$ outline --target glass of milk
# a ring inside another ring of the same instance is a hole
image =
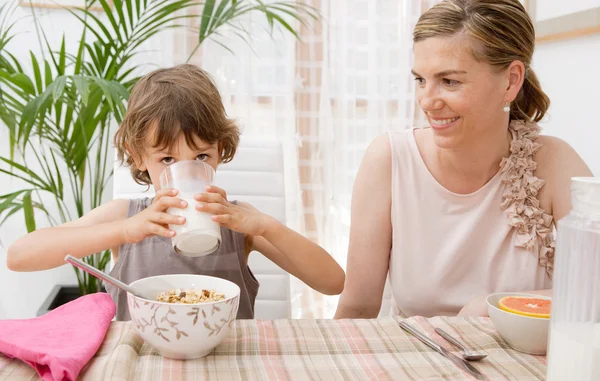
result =
[[[174,250],[184,256],[195,257],[210,254],[217,250],[221,242],[220,224],[211,220],[211,214],[199,211],[195,209],[196,202],[193,195],[205,192],[205,188],[212,183],[214,175],[214,169],[209,165],[200,161],[179,161],[165,168],[160,175],[161,188],[173,188],[179,191],[177,197],[187,202],[187,208],[169,208],[167,212],[174,215],[186,217],[186,222],[182,225],[168,225],[177,234],[171,239]]]
[[[571,193],[572,211],[558,222],[553,284],[553,294],[548,355],[548,381],[600,381],[600,178],[587,177],[571,179]]]

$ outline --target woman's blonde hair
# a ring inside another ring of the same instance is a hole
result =
[[[234,157],[239,140],[239,129],[233,120],[228,118],[218,90],[209,74],[194,65],[186,64],[164,69],[156,70],[141,78],[134,86],[128,101],[128,107],[124,118],[114,137],[114,142],[119,160],[131,169],[131,174],[136,182],[143,185],[151,185],[151,180],[147,171],[141,171],[136,167],[134,158],[142,155],[147,148],[147,134],[153,132],[152,146],[164,149],[174,145],[182,133],[190,147],[198,149],[195,138],[199,138],[209,144],[218,143],[221,154],[220,162],[228,162]]]
[[[533,24],[528,14],[519,0],[444,0],[425,12],[419,19],[413,33],[413,43],[432,37],[446,37],[462,33],[473,39],[476,44],[472,50],[473,57],[479,61],[483,61],[500,70],[504,70],[515,60],[521,61],[525,67],[525,79],[522,87],[511,107],[510,120],[540,121],[546,113],[550,104],[548,96],[542,91],[541,86],[534,72],[531,68],[531,63],[535,45],[535,33]]]

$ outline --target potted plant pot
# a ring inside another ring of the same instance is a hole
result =
[[[52,310],[78,298],[82,296],[79,287],[76,285],[56,285],[50,292],[40,307],[37,312],[37,316],[43,315]],[[101,292],[107,292],[103,285],[101,288]]]

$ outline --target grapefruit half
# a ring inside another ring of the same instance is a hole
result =
[[[516,314],[526,316],[538,318],[550,318],[551,300],[539,298],[519,296],[506,296],[499,300],[499,308],[505,311]]]

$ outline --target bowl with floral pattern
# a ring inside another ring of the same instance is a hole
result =
[[[183,360],[201,358],[211,353],[229,333],[237,314],[239,303],[240,288],[234,283],[221,278],[194,274],[171,274],[144,278],[131,283],[136,289],[143,291],[143,295],[156,295],[156,300],[147,300],[127,293],[129,311],[132,322],[140,336],[164,357]]]

